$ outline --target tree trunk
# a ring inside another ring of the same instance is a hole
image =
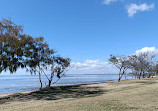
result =
[[[49,80],[48,88],[49,87],[51,87],[51,80]]]
[[[138,78],[140,79],[140,74]]]
[[[42,89],[42,81],[40,80],[41,87],[39,88]]]
[[[121,79],[124,74],[124,70],[123,72],[119,78],[118,81],[119,83]]]
[[[121,78],[121,74],[122,66],[120,69],[118,82],[120,82]]]
[[[39,72],[39,80],[41,85],[40,89],[42,89],[42,85],[41,76],[41,72]]]
[[[119,76],[118,82],[120,82],[121,78]]]

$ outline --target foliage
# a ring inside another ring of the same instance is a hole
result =
[[[131,68],[135,74],[138,76],[139,80],[142,75],[145,76],[145,74],[149,74],[153,72],[155,70],[153,69],[155,66],[154,62],[155,63],[153,60],[156,56],[154,53],[148,52],[144,52],[136,55],[133,55],[129,56],[129,60],[130,62]]]
[[[24,64],[25,58],[25,57],[29,56],[28,53],[30,51],[25,51],[26,48],[30,48],[33,41],[33,38],[24,34],[22,34],[23,28],[21,25],[15,25],[11,20],[3,19],[0,23],[0,72],[2,72],[4,70],[8,70],[12,73],[17,71],[16,70],[20,67],[22,68],[26,67],[26,64]]]
[[[12,22],[11,19],[2,19],[4,20],[0,21],[0,73],[3,71],[9,70],[11,73],[16,72],[18,68],[25,68],[32,73],[37,73],[39,74],[39,78],[42,88],[41,74],[46,72],[45,71],[46,69],[47,71],[49,67],[51,67],[51,71],[54,76],[55,73],[59,79],[60,77],[60,76],[64,71],[70,64],[70,60],[69,58],[65,58],[55,55],[56,51],[53,51],[55,50],[49,48],[49,46],[47,42],[45,42],[43,37],[38,37],[36,38],[26,34],[23,34],[23,28],[21,25],[17,25]],[[52,81],[53,75],[49,80],[49,82]]]
[[[128,57],[124,56],[120,56],[110,55],[110,57],[109,61],[119,69],[119,74],[118,83],[120,81],[122,77],[125,73],[127,70],[128,69],[130,68],[130,63],[129,65]]]
[[[142,52],[138,54],[134,54],[127,57],[125,56],[118,56],[110,55],[110,57],[109,61],[119,69],[119,77],[118,81],[120,81],[122,77],[128,69],[131,69],[133,74],[134,74],[140,79],[142,77],[148,76],[149,78],[151,75],[155,75],[158,71],[158,64],[154,61],[153,61],[154,59],[157,55],[155,53],[151,52]]]

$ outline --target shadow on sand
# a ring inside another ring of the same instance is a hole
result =
[[[58,100],[64,98],[75,98],[90,97],[97,96],[103,94],[103,90],[101,88],[97,87],[89,87],[82,85],[83,86],[77,85],[75,86],[66,86],[54,87],[42,89],[38,91],[32,92],[27,94],[17,93],[14,94],[6,97],[0,98],[0,104],[7,103],[5,102],[17,101],[21,101],[38,100]]]

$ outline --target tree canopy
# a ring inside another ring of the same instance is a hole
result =
[[[59,79],[60,77],[60,76],[64,71],[70,64],[70,59],[68,58],[61,57],[55,54],[57,52],[50,48],[47,42],[45,42],[43,37],[33,37],[29,35],[23,33],[23,26],[14,24],[11,20],[12,19],[2,19],[0,22],[0,72],[9,70],[11,73],[16,72],[18,68],[25,68],[32,73],[36,73],[38,72],[40,80],[41,83],[41,74],[50,67],[51,67],[51,71],[56,74]]]
[[[129,68],[132,72],[132,74],[136,75],[139,79],[142,77],[148,76],[149,77],[154,74],[156,74],[158,69],[158,65],[156,61],[153,61],[153,59],[158,55],[152,52],[142,52],[138,54],[135,54],[127,56],[120,56],[110,55],[109,61],[119,69],[119,77],[118,81],[120,81],[122,77]]]

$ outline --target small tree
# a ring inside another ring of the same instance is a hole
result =
[[[70,59],[68,58],[64,58],[59,56],[55,56],[51,58],[50,59],[47,63],[47,61],[44,63],[41,62],[40,65],[36,66],[37,67],[32,67],[30,71],[32,72],[30,73],[36,73],[34,74],[38,73],[39,74],[39,78],[41,85],[41,89],[42,87],[42,83],[41,76],[42,74],[46,76],[44,77],[46,77],[48,81],[48,85],[46,86],[50,87],[53,83],[54,84],[59,81],[60,78],[64,76],[67,71],[66,69],[68,68],[70,64]],[[52,83],[53,79],[56,76],[58,79]]]
[[[51,84],[55,84],[61,77],[63,77],[67,70],[65,70],[69,67],[70,63],[70,59],[69,58],[65,58],[58,56],[56,57],[55,58],[54,56],[53,61],[51,65],[51,73],[49,79],[47,75],[48,82],[49,80],[48,87],[52,86],[51,85]],[[53,77],[56,75],[58,78],[56,81],[52,83]]]
[[[122,77],[125,73],[127,70],[128,69],[130,68],[130,63],[129,65],[128,57],[124,56],[120,56],[110,55],[110,57],[109,61],[119,69],[119,76],[118,81],[119,83]]]
[[[45,41],[44,43],[44,38],[42,37],[38,37],[40,38],[35,38],[33,46],[35,46],[31,49],[33,50],[33,54],[32,52],[30,56],[29,54],[29,59],[28,59],[25,61],[26,65],[29,65],[28,70],[32,73],[36,73],[34,74],[38,73],[39,77],[39,79],[41,86],[40,88],[42,88],[43,85],[41,75],[44,74],[48,80],[48,86],[50,87],[52,83],[53,78],[55,75],[60,79],[61,74],[63,74],[66,69],[70,64],[70,60],[69,58],[65,58],[58,56],[55,55],[56,52],[52,49],[50,49],[48,44]],[[51,74],[47,74],[47,73],[51,72]],[[50,77],[48,76],[50,75]]]

